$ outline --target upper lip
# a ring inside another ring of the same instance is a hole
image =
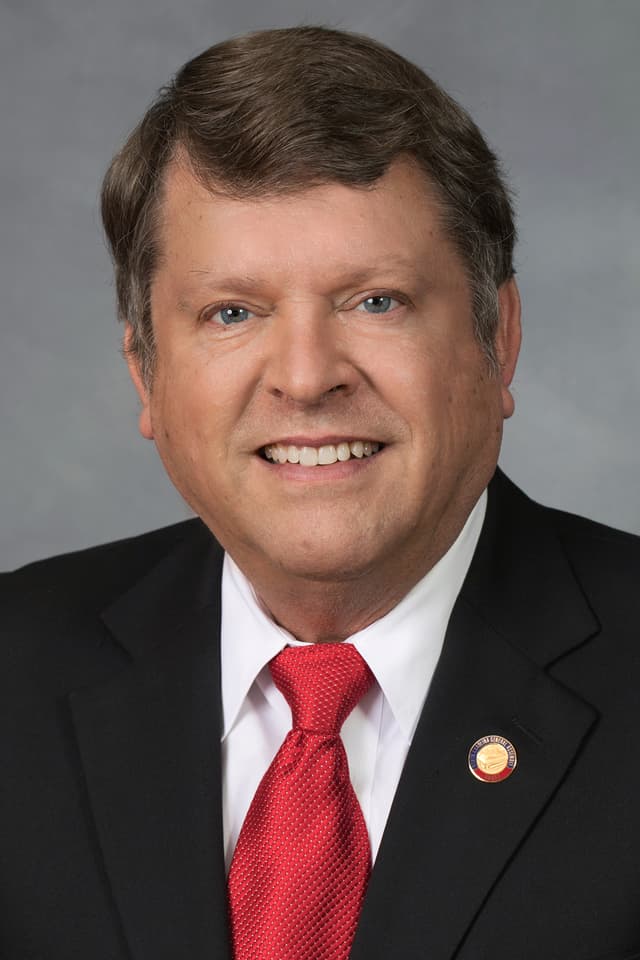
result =
[[[381,442],[374,437],[366,433],[350,433],[343,435],[329,435],[316,437],[302,436],[281,437],[277,439],[273,439],[262,445],[259,449],[263,449],[266,446],[273,446],[277,445],[286,446],[306,447],[336,446],[341,443],[350,443],[358,440],[368,442]]]

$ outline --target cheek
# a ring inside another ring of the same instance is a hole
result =
[[[446,432],[447,423],[456,419],[462,395],[468,389],[463,377],[460,381],[456,364],[451,362],[449,357],[433,350],[416,348],[414,343],[413,348],[394,355],[387,354],[379,366],[381,373],[378,383],[383,385],[380,392],[384,394],[386,400],[409,425],[413,434],[428,434],[432,438],[442,431]]]
[[[167,365],[162,369],[152,400],[152,414],[155,430],[159,428],[164,439],[178,445],[198,442],[225,430],[225,420],[230,417],[234,408],[233,400],[234,392],[230,387],[233,369],[222,371],[212,362],[199,362],[192,360]]]
[[[431,363],[423,371],[421,376],[414,375],[412,382],[411,403],[411,422],[415,431],[423,437],[427,455],[431,457],[435,467],[437,461],[444,462],[465,461],[479,454],[485,446],[492,446],[501,432],[502,418],[501,395],[499,382],[491,378],[482,357],[478,364],[476,357],[457,357],[452,363],[445,359],[438,363]]]
[[[446,379],[446,362],[424,337],[399,336],[393,340],[374,344],[373,348],[369,345],[361,366],[376,392],[392,407],[406,416],[413,410],[425,409],[437,395]]]

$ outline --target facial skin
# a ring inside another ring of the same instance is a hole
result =
[[[186,165],[176,165],[168,172],[161,230],[163,256],[152,286],[152,313],[158,358],[151,388],[144,386],[134,360],[129,364],[142,404],[140,432],[154,441],[172,481],[244,571],[273,617],[303,641],[341,640],[392,608],[450,547],[495,469],[504,421],[514,410],[509,390],[520,342],[518,293],[513,280],[500,289],[500,322],[495,346],[502,373],[494,376],[474,335],[469,288],[462,261],[439,224],[437,204],[422,174],[408,161],[396,161],[372,189],[329,184],[279,198],[240,201],[209,192],[193,178]],[[322,466],[271,463],[262,456],[265,446],[333,446],[358,439],[382,445],[375,455]]]

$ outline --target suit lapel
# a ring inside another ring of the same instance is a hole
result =
[[[111,890],[133,960],[172,960],[179,956],[205,960],[228,957],[225,884],[221,814],[219,648],[221,552],[214,547],[211,538],[200,528],[198,535],[172,553],[106,612],[103,619],[116,639],[134,658],[129,667],[99,687],[74,693],[70,699],[96,835]]]
[[[378,960],[400,954],[404,960],[451,960],[472,925],[475,917],[551,799],[596,720],[596,711],[549,675],[546,664],[568,654],[598,629],[552,530],[545,524],[543,513],[499,475],[492,485],[486,522],[467,580],[451,616],[443,652],[408,756],[373,873],[352,954],[352,960]],[[485,734],[501,734],[515,745],[519,765],[509,779],[496,783],[481,783],[469,773],[467,759],[471,744]]]
[[[352,954],[352,960],[381,960],[400,955],[406,960],[450,960],[470,929],[476,915],[553,796],[594,723],[595,711],[551,677],[548,667],[598,631],[596,624],[545,514],[498,474],[491,485],[487,517],[472,566],[451,618],[443,650],[397,792],[374,870]],[[221,552],[214,549],[210,536],[200,528],[200,534],[171,554],[103,615],[106,625],[132,658],[130,666],[100,686],[72,694],[71,705],[98,845],[133,960],[173,960],[177,956],[215,960],[229,957],[221,817],[219,646]],[[510,779],[496,784],[479,783],[467,770],[467,754],[472,742],[490,732],[511,739],[518,753],[518,767]]]

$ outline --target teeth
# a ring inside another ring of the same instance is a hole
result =
[[[299,461],[302,466],[317,466],[319,458],[317,449],[312,447],[305,447],[300,448],[300,456]]]
[[[324,445],[317,448],[308,446],[298,447],[291,445],[276,444],[268,445],[264,448],[264,453],[267,459],[280,464],[288,463],[306,466],[329,465],[339,461],[344,462],[353,457],[360,459],[364,457],[369,457],[380,449],[380,444],[375,442],[358,440],[350,443],[340,442],[337,446],[331,445]]]
[[[338,460],[336,447],[332,445],[327,445],[319,448],[318,453],[318,463],[324,465],[335,463]]]

